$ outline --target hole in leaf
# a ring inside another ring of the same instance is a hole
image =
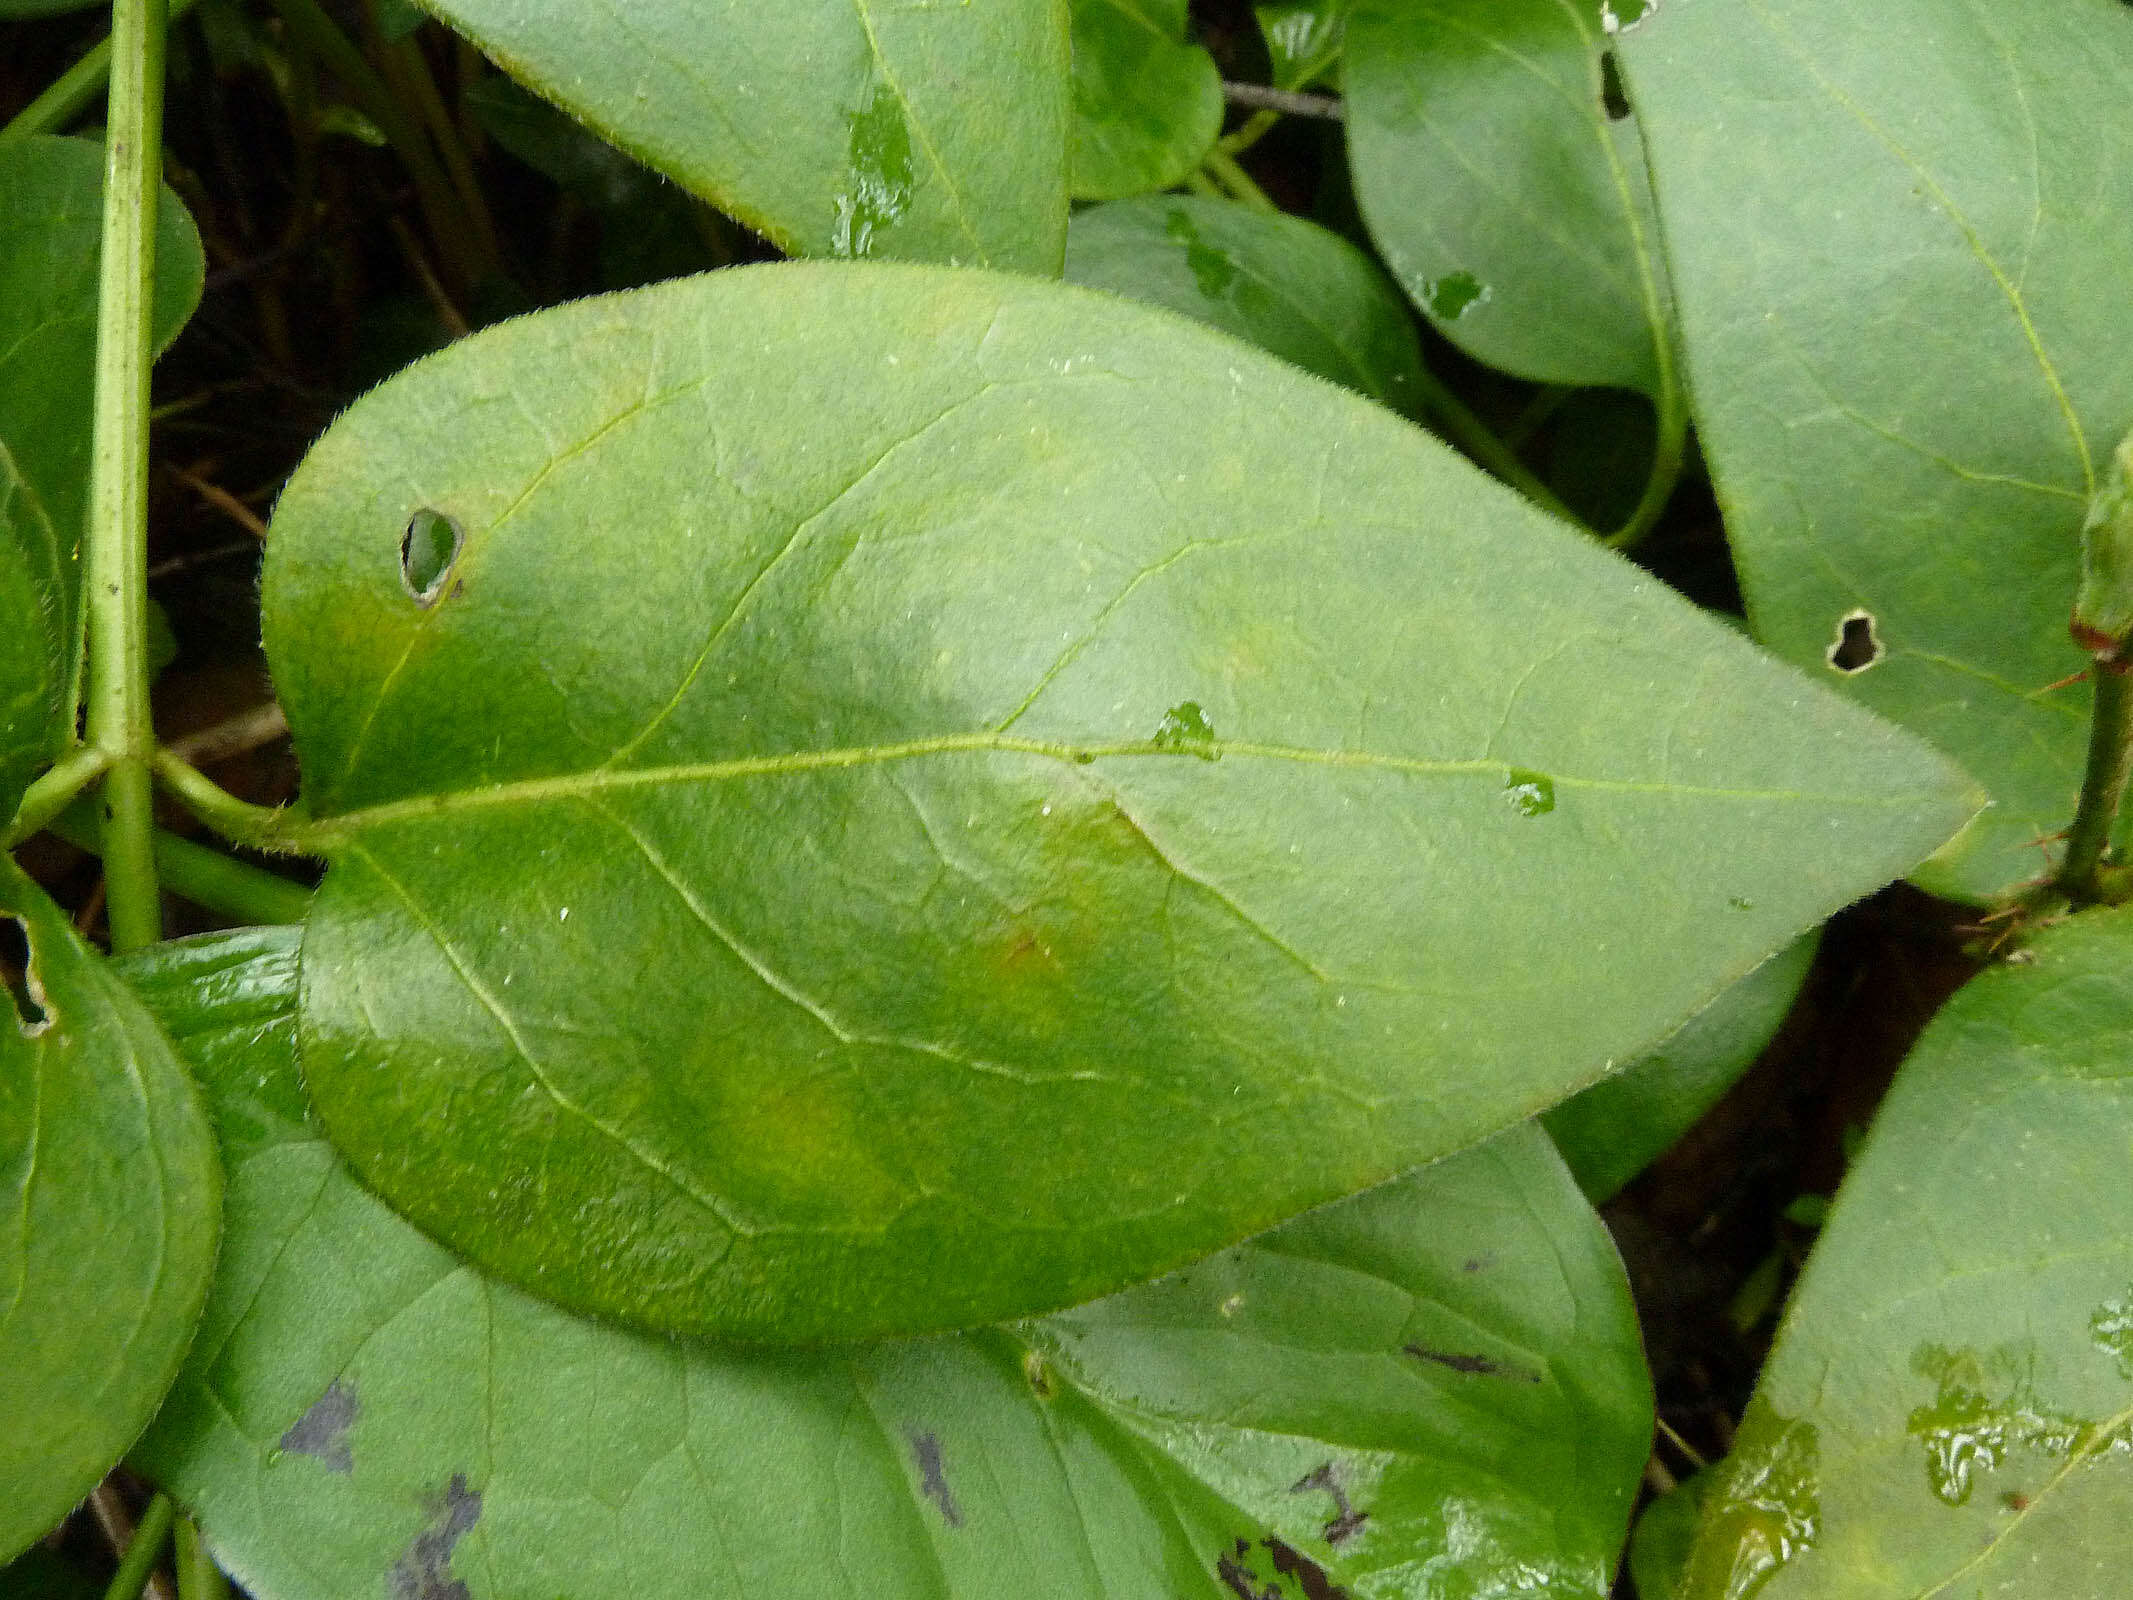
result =
[[[426,508],[416,511],[406,526],[401,543],[401,566],[403,583],[418,606],[427,608],[435,604],[441,595],[463,548],[464,536],[457,522],[443,513]]]
[[[44,992],[35,971],[35,955],[29,939],[27,925],[19,918],[10,914],[0,914],[0,976],[4,978],[14,1010],[18,1029],[25,1037],[34,1038],[47,1030],[53,1022]]]
[[[1611,120],[1623,120],[1631,114],[1631,108],[1621,79],[1616,54],[1611,50],[1602,53],[1600,64],[1603,107]]]
[[[1827,661],[1834,670],[1850,675],[1862,672],[1879,663],[1886,653],[1876,631],[1876,618],[1865,609],[1856,609],[1840,618],[1837,636],[1826,654]]]

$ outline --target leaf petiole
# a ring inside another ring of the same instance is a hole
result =
[[[0,834],[0,849],[12,849],[45,828],[62,810],[109,769],[111,759],[107,752],[92,746],[80,746],[32,783],[24,795],[13,819]]]
[[[165,789],[201,821],[232,842],[270,853],[302,853],[292,838],[293,813],[286,808],[259,806],[230,794],[168,748],[158,748],[152,759],[153,772]]]

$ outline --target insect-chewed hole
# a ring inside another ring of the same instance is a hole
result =
[[[464,546],[464,535],[456,521],[444,513],[426,508],[416,511],[408,520],[400,545],[403,584],[418,606],[427,608],[435,604],[442,594]]]
[[[15,1012],[18,1029],[26,1037],[34,1037],[49,1029],[52,1020],[44,992],[35,972],[35,955],[29,939],[27,925],[18,917],[0,912],[0,976],[4,981]]]
[[[1611,120],[1623,120],[1631,114],[1631,108],[1623,84],[1615,51],[1610,50],[1602,53],[1600,64],[1603,108]]]
[[[1848,675],[1860,673],[1878,664],[1887,652],[1876,631],[1876,618],[1865,609],[1855,609],[1839,619],[1838,632],[1826,654],[1827,663],[1835,670]]]

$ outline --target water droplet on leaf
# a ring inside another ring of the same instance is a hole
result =
[[[1219,759],[1220,752],[1215,748],[1216,734],[1198,703],[1187,701],[1173,707],[1168,711],[1149,742],[1158,749],[1194,755],[1209,761]]]
[[[1556,805],[1554,781],[1547,774],[1513,768],[1507,775],[1504,792],[1507,801],[1521,816],[1534,817],[1552,812]]]
[[[1430,312],[1441,320],[1457,320],[1490,298],[1490,290],[1469,272],[1457,271],[1425,284],[1425,298]]]

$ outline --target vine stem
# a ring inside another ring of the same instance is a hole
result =
[[[2133,763],[2133,663],[2099,659],[2094,672],[2094,696],[2088,758],[2075,819],[2070,827],[2066,853],[2052,887],[2079,903],[2115,900],[2103,862],[2128,781],[2129,763]]]
[[[60,133],[85,112],[104,88],[110,70],[113,42],[107,35],[0,129],[0,145],[35,135]],[[169,0],[168,21],[173,23],[193,8],[199,0]]]
[[[43,829],[85,789],[105,773],[111,763],[106,752],[84,745],[75,749],[29,786],[11,823],[0,834],[0,849],[11,850]]]
[[[196,1524],[190,1517],[179,1518],[176,1527],[176,1565],[180,1600],[228,1600],[230,1589],[226,1579],[214,1561]]]
[[[161,132],[167,14],[166,0],[115,0],[103,203],[89,508],[86,536],[87,743],[111,763],[103,781],[104,855],[112,948],[123,953],[160,939],[159,892],[153,856],[153,797],[149,762],[154,748],[146,626],[149,391],[155,237],[162,161]]]
[[[175,1507],[167,1495],[158,1492],[147,1506],[126,1549],[118,1569],[106,1591],[106,1600],[138,1600],[169,1537],[175,1514]],[[123,12],[130,0],[118,0],[119,9]]]

